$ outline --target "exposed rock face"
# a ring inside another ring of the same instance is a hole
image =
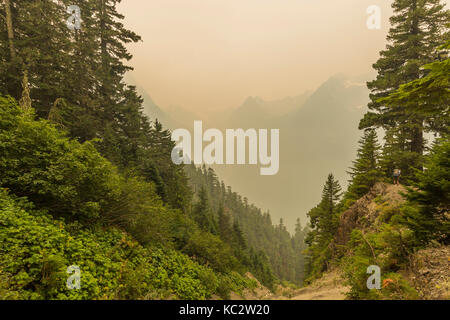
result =
[[[418,291],[422,299],[446,299],[446,300],[450,299],[450,246],[444,246],[436,248],[429,248],[419,251],[412,256],[411,261],[411,279],[417,291]]]
[[[335,244],[340,245],[345,245],[349,238],[351,231],[356,228],[363,230],[372,230],[376,223],[376,220],[380,213],[379,203],[388,203],[392,208],[401,205],[404,201],[401,192],[406,192],[406,189],[400,185],[392,185],[384,183],[377,183],[367,194],[358,200],[347,210],[341,215],[338,229]]]

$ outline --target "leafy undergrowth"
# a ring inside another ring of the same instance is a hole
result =
[[[246,287],[255,287],[254,281],[233,272],[227,274],[214,272],[210,267],[200,265],[185,255],[173,250],[164,250],[156,248],[144,248],[125,232],[113,227],[108,228],[82,229],[55,219],[44,211],[35,210],[30,203],[22,199],[15,199],[4,189],[0,189],[0,299],[180,299],[207,299],[216,294],[226,299],[230,291],[240,292]],[[66,283],[70,274],[65,272],[70,265],[77,265],[81,271],[80,289],[69,289]]]
[[[415,240],[413,232],[402,223],[404,215],[405,205],[399,193],[405,189],[386,184],[378,196],[364,204],[366,208],[365,215],[358,218],[358,227],[351,231],[350,238],[346,245],[347,251],[341,261],[344,271],[344,276],[350,288],[347,294],[348,298],[353,299],[418,299],[419,295],[405,274],[409,267],[409,260]],[[367,267],[376,264],[380,269],[380,289],[368,289],[367,280],[371,273],[367,273]]]

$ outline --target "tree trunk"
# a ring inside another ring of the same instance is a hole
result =
[[[424,147],[423,126],[423,121],[421,120],[416,120],[414,124],[415,125],[412,131],[411,148],[411,152],[417,153],[417,154],[421,156],[423,155]],[[423,170],[423,166],[421,160],[417,165],[417,169],[422,170]]]
[[[104,74],[106,75],[108,67],[107,56],[107,52],[106,33],[106,14],[107,16],[106,9],[106,5],[105,0],[100,0],[100,34],[101,40],[100,38],[101,55],[103,70]]]
[[[423,144],[424,140],[423,135],[423,121],[420,116],[412,121],[413,126],[411,134],[411,152],[415,152],[421,156],[423,155]],[[415,15],[412,22],[412,27],[411,31],[412,35],[417,35],[419,32],[419,22],[416,15]],[[416,79],[420,78],[420,71],[418,67],[415,73],[413,79]],[[412,8],[415,13],[417,10],[417,2],[418,1],[414,0]],[[412,58],[420,60],[420,58],[417,54]],[[420,165],[420,170],[422,167]]]
[[[14,45],[14,35],[11,10],[10,1],[11,0],[5,0],[6,23],[10,53],[11,60],[13,60],[14,59],[16,55]]]

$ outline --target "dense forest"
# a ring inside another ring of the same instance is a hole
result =
[[[347,281],[351,288],[348,296],[353,299],[388,298],[394,299],[417,298],[417,294],[404,276],[405,271],[410,265],[412,255],[422,248],[445,246],[449,244],[450,226],[449,216],[450,202],[450,143],[449,136],[450,114],[450,61],[448,54],[450,47],[450,13],[439,0],[416,1],[395,0],[392,5],[395,14],[390,18],[391,26],[387,39],[389,44],[380,54],[380,58],[373,66],[378,73],[376,79],[367,83],[371,91],[368,111],[360,122],[359,127],[363,131],[356,157],[348,172],[350,176],[348,189],[344,191],[331,173],[324,185],[321,203],[307,213],[312,227],[305,239],[308,246],[306,258],[306,282],[310,282],[337,266],[344,269]],[[401,172],[399,182],[408,188],[403,193],[405,201],[395,206],[379,194],[374,200],[368,193],[375,193],[375,186],[380,183],[393,183],[393,173],[396,168]],[[383,277],[383,290],[369,290],[366,286],[366,268],[370,265],[380,266]],[[364,201],[376,203],[375,217],[370,224],[367,206],[361,211]],[[349,226],[348,216],[358,221],[346,240],[342,241],[342,231]],[[377,129],[383,129],[384,134],[383,143],[378,140]]]
[[[244,274],[249,271],[266,286],[272,289],[280,279],[301,283],[303,230],[299,223],[296,237],[291,237],[283,225],[273,226],[270,217],[218,181],[212,170],[172,164],[171,154],[174,144],[171,140],[171,133],[156,119],[151,119],[142,112],[142,100],[134,87],[126,84],[123,79],[126,72],[132,69],[125,63],[132,58],[125,44],[141,41],[140,37],[124,27],[121,21],[124,17],[116,10],[117,0],[84,1],[15,1],[5,0],[0,8],[0,185],[0,299],[153,299],[162,298],[205,299],[214,296],[228,298],[231,291],[238,292],[257,284]],[[82,290],[71,290],[66,286],[67,268],[74,265],[80,269]],[[82,28],[67,28],[68,5],[77,5],[83,13]]]

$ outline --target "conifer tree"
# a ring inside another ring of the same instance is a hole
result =
[[[294,249],[298,253],[293,256],[297,259],[295,265],[295,273],[296,283],[301,283],[304,279],[304,263],[305,265],[304,257],[302,251],[306,249],[304,240],[305,236],[305,230],[302,226],[301,222],[299,218],[297,218],[295,226],[295,232],[292,240]]]
[[[214,217],[211,213],[211,209],[209,203],[207,194],[206,189],[202,187],[199,193],[199,199],[194,208],[193,213],[193,217],[202,230],[215,234],[217,233],[217,228]]]
[[[450,60],[446,54],[439,58],[441,59],[423,67],[430,72],[424,77],[416,79],[402,86],[387,98],[382,100],[389,105],[408,104],[414,111],[424,115],[429,130],[440,135],[435,141],[430,153],[426,156],[425,171],[418,170],[414,172],[416,179],[412,182],[413,188],[408,189],[407,204],[403,209],[403,222],[414,232],[415,238],[419,246],[425,245],[432,240],[436,240],[448,244],[449,240],[449,224],[448,213],[450,205],[449,190],[450,145],[449,140],[449,109],[450,93],[449,89],[450,79]],[[444,50],[450,49],[450,40],[440,48]],[[391,149],[384,152],[388,162]],[[394,141],[391,134],[390,139]]]
[[[155,185],[157,194],[160,196],[163,201],[168,202],[168,191],[166,186],[160,174],[158,169],[152,161],[151,159],[146,159],[142,161],[142,162],[139,168],[139,173],[148,181],[152,181]]]
[[[12,18],[11,8],[11,4],[10,0],[5,0],[4,4],[5,10],[5,17],[4,17],[6,25],[8,38],[8,42],[10,54],[10,59],[14,59],[16,55],[15,51],[14,40],[14,32]]]
[[[447,245],[450,243],[450,219],[448,213],[450,209],[450,138],[446,136],[436,141],[430,153],[427,157],[425,164],[427,169],[423,172],[418,172],[418,182],[414,184],[414,188],[409,189],[408,198],[408,204],[404,209],[405,218],[404,223],[414,232],[416,241],[422,246],[427,244],[432,240],[436,240]]]
[[[355,161],[353,161],[353,165],[350,169],[349,173],[351,177],[347,193],[345,197],[347,199],[356,200],[368,192],[375,183],[380,180],[381,176],[379,165],[379,159],[381,146],[378,144],[376,131],[373,128],[365,131],[359,142],[359,148],[357,152],[357,156]]]
[[[322,201],[319,205],[324,215],[317,220],[318,224],[317,226],[326,232],[332,233],[334,231],[335,225],[334,225],[336,218],[338,203],[341,196],[341,191],[342,189],[338,181],[334,178],[333,174],[330,173],[324,186],[322,194]]]
[[[21,108],[23,110],[27,113],[31,111],[32,107],[32,102],[31,100],[29,87],[28,80],[28,76],[26,71],[25,70],[22,82],[22,89],[23,87],[22,95],[21,99],[19,101],[19,105]]]
[[[172,207],[187,211],[190,205],[192,195],[184,168],[184,165],[177,165],[172,162],[171,156],[171,152],[175,145],[171,138],[171,134],[169,130],[163,128],[160,122],[157,120],[151,124],[147,123],[146,118],[140,118],[143,126],[148,129],[143,129],[144,134],[140,135],[136,133],[133,144],[137,150],[136,155],[131,161],[131,165],[142,163],[148,159],[157,169],[157,173],[160,177],[162,182],[164,183],[164,187],[161,186],[161,194],[165,193],[166,202]],[[134,151],[130,149],[130,154]],[[127,150],[125,146],[123,150]]]
[[[341,187],[338,181],[334,178],[333,174],[329,174],[323,189],[321,202],[307,214],[310,220],[311,229],[306,236],[305,243],[310,247],[306,250],[308,257],[308,265],[307,267],[309,279],[317,277],[328,268],[328,262],[331,257],[331,252],[329,247],[337,228],[339,209],[339,201],[341,194]]]
[[[421,169],[422,165],[422,157],[424,149],[424,123],[425,119],[423,114],[415,112],[406,104],[396,105],[395,108],[386,105],[382,99],[397,90],[401,85],[426,75],[427,71],[420,67],[437,59],[437,50],[443,39],[449,39],[449,31],[446,25],[450,18],[450,12],[444,9],[445,5],[439,0],[396,0],[392,5],[394,13],[390,20],[392,25],[387,38],[389,42],[385,50],[381,51],[381,58],[373,65],[378,74],[376,79],[368,83],[368,87],[371,91],[369,107],[369,111],[360,122],[360,129],[375,127],[382,127],[387,130],[394,127],[401,131],[400,136],[403,140],[399,145],[405,145],[405,152],[411,153],[401,161],[410,161],[406,165]]]
[[[231,223],[230,218],[230,216],[225,213],[224,210],[223,206],[219,206],[218,217],[218,233],[222,240],[227,243],[231,243],[233,239],[233,232]]]
[[[237,221],[234,221],[233,226],[233,233],[236,245],[242,250],[248,249],[247,248],[247,242],[243,232]]]
[[[33,106],[39,115],[46,117],[50,108],[57,97],[63,96],[64,84],[70,71],[67,67],[71,42],[70,31],[66,26],[64,18],[66,8],[63,1],[40,1],[10,0],[0,7],[2,9],[1,15],[6,14],[6,24],[1,19],[0,28],[0,33],[7,34],[8,42],[7,47],[1,46],[3,52],[0,56],[0,69],[9,72],[2,72],[0,78],[0,92],[11,95],[18,100],[21,94],[21,79],[23,72],[27,69],[30,86],[30,94],[33,98]],[[7,54],[5,48],[10,48]]]
[[[450,92],[448,89],[450,85],[450,58],[447,56],[450,49],[450,41],[448,41],[439,48],[439,60],[423,66],[422,69],[429,73],[424,77],[418,78],[402,86],[386,98],[380,100],[392,109],[399,105],[406,105],[410,111],[421,115],[424,119],[424,129],[428,132],[436,133],[440,135],[449,134],[450,122]],[[447,26],[450,27],[450,22]]]

